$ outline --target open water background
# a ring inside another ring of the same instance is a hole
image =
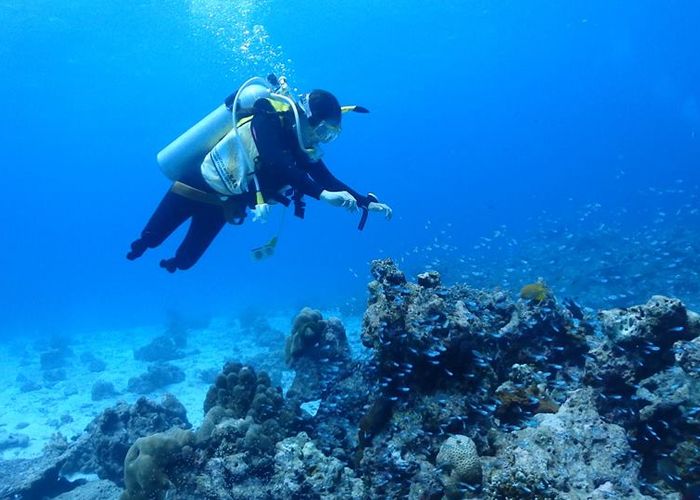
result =
[[[160,322],[173,309],[191,317],[233,313],[251,308],[276,310],[303,306],[363,310],[369,259],[392,256],[408,271],[438,268],[448,280],[516,291],[541,276],[559,295],[569,295],[592,307],[635,304],[654,293],[677,295],[691,306],[699,307],[700,189],[700,67],[698,63],[700,5],[691,1],[443,1],[439,2],[311,1],[146,0],[141,2],[24,0],[0,2],[0,148],[3,160],[0,205],[0,335],[7,337],[77,333]],[[371,218],[364,233],[356,230],[357,218],[309,199],[306,221],[287,217],[276,257],[258,264],[247,253],[274,235],[278,222],[226,228],[194,270],[170,275],[158,267],[159,259],[171,256],[183,232],[132,264],[123,257],[169,185],[155,163],[156,152],[213,108],[250,75],[285,74],[300,91],[319,87],[333,91],[342,102],[366,105],[372,114],[346,116],[342,138],[327,148],[326,161],[337,176],[360,191],[373,191],[395,209],[394,221]]]

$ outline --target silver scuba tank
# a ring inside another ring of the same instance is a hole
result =
[[[180,180],[188,173],[200,167],[205,157],[232,128],[237,120],[236,113],[232,113],[224,103],[215,109],[170,143],[157,154],[157,161],[163,173],[173,181]],[[264,79],[257,76],[246,81],[238,90],[233,104],[237,112],[242,109],[251,108],[257,99],[269,96],[272,90],[269,83]]]

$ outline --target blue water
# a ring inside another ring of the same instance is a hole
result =
[[[194,316],[232,314],[248,305],[273,309],[304,306],[363,309],[370,258],[399,258],[410,273],[432,266],[447,277],[486,287],[503,286],[516,293],[522,285],[543,276],[555,289],[592,305],[630,305],[653,293],[678,294],[691,305],[700,304],[700,292],[689,284],[697,280],[699,239],[700,69],[698,62],[700,7],[692,1],[552,2],[481,1],[401,2],[346,1],[144,1],[140,2],[27,0],[0,3],[0,145],[3,155],[0,225],[4,233],[0,254],[0,335],[9,336],[86,332],[160,322],[170,309]],[[395,209],[392,222],[373,216],[364,232],[356,231],[357,218],[310,199],[305,221],[286,217],[276,257],[264,262],[251,262],[248,251],[276,234],[280,213],[266,227],[249,221],[242,227],[227,227],[194,269],[170,275],[158,267],[158,260],[171,256],[183,232],[134,263],[123,258],[168,186],[155,161],[156,152],[213,108],[250,75],[285,73],[300,91],[318,87],[333,91],[342,102],[366,105],[372,114],[346,116],[342,138],[327,148],[326,161],[336,175],[361,192],[372,191]],[[600,261],[623,261],[606,278]],[[622,279],[631,294],[621,293],[613,286]]]

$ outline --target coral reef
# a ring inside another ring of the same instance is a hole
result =
[[[89,371],[94,372],[103,372],[106,368],[106,362],[98,358],[92,353],[88,352],[83,352],[80,357],[80,361],[86,366]]]
[[[61,458],[55,452],[49,452],[36,459],[0,460],[0,499],[36,499],[51,498],[62,493],[71,491],[81,484],[80,482],[72,482],[64,478],[60,473],[62,462]]]
[[[19,433],[10,433],[0,432],[0,451],[11,448],[21,448],[29,446],[29,436]]]
[[[208,414],[215,406],[225,410],[234,418],[244,418],[248,416],[259,424],[280,413],[283,403],[280,389],[271,386],[271,382],[267,374],[263,372],[257,374],[254,368],[234,362],[230,362],[225,365],[223,370],[216,378],[215,382],[208,391],[203,406],[204,412]]]
[[[165,493],[170,487],[174,486],[171,478],[177,478],[177,467],[188,463],[192,450],[191,446],[194,442],[194,434],[190,431],[176,428],[170,431],[139,438],[130,448],[126,456],[124,464],[124,476],[125,490],[120,500],[159,500],[165,498]]]
[[[197,432],[197,442],[202,452],[199,456],[199,462],[204,467],[215,467],[217,456],[235,455],[238,464],[237,468],[242,468],[254,475],[266,474],[270,471],[275,443],[285,438],[295,419],[295,412],[285,405],[280,389],[272,387],[268,376],[265,372],[257,373],[252,367],[229,361],[217,377],[214,385],[210,387],[204,402],[205,419]],[[226,473],[227,481],[238,476],[236,472]]]
[[[184,407],[173,395],[164,395],[159,404],[141,396],[132,406],[122,402],[105,410],[87,426],[84,433],[65,450],[60,450],[63,456],[62,473],[68,475],[76,473],[95,474],[102,479],[108,479],[118,484],[122,484],[124,473],[124,460],[130,447],[138,438],[175,428],[190,428]]]
[[[474,442],[471,438],[461,435],[455,435],[449,437],[440,447],[436,460],[436,466],[443,472],[442,481],[448,498],[461,498],[463,494],[463,485],[480,484],[482,479],[482,471],[480,459]]]
[[[334,458],[326,456],[316,448],[315,443],[303,432],[282,441],[276,444],[275,465],[275,471],[271,479],[272,487],[270,491],[272,498],[335,498],[339,499],[350,498],[357,499],[366,497],[365,489],[362,480],[356,476],[352,469],[346,466],[340,461]]]
[[[484,493],[487,498],[559,498],[564,491],[571,498],[640,498],[638,475],[640,465],[627,441],[624,429],[614,424],[605,423],[596,412],[593,390],[583,389],[573,393],[555,414],[537,414],[531,426],[515,432],[498,436],[494,444],[496,456],[485,458],[485,470]]]
[[[318,450],[312,440],[303,432],[277,442],[272,451],[269,469],[263,477],[246,462],[245,454],[231,453],[210,458],[203,467],[194,487],[194,493],[188,495],[186,487],[171,493],[172,498],[198,498],[231,500],[236,499],[292,499],[319,498],[330,499],[367,498],[362,480],[348,467],[339,460],[327,456]]]
[[[544,282],[538,280],[538,282],[526,285],[521,288],[520,294],[520,298],[530,300],[534,300],[538,302],[542,302],[551,296],[551,292]]]
[[[598,318],[586,318],[581,308],[570,299],[560,304],[552,294],[512,302],[504,293],[476,291],[462,286],[442,287],[436,273],[424,274],[416,284],[410,283],[390,260],[373,262],[369,304],[364,319],[362,341],[374,353],[367,369],[376,373],[365,415],[359,420],[359,461],[357,467],[369,488],[370,496],[400,497],[416,493],[483,496],[487,498],[522,497],[537,492],[554,497],[579,489],[581,495],[626,498],[630,495],[653,494],[656,490],[688,492],[696,485],[698,465],[692,440],[699,434],[693,416],[700,412],[698,401],[692,398],[676,401],[675,419],[653,417],[652,432],[661,438],[664,423],[674,431],[665,433],[665,450],[674,462],[663,467],[664,478],[646,471],[664,455],[644,452],[635,435],[645,428],[643,407],[649,404],[649,395],[634,393],[648,374],[659,373],[677,361],[689,371],[696,369],[694,316],[676,300],[660,297],[627,312],[633,319],[620,319],[627,313],[603,311]],[[482,486],[456,481],[457,489],[441,489],[428,481],[445,434],[460,434],[472,439],[481,457],[502,457],[505,437],[545,431],[548,424],[563,420],[578,433],[581,425],[611,433],[606,449],[598,449],[598,439],[587,438],[572,457],[547,456],[546,450],[526,448],[532,439],[517,440],[505,455],[543,460],[551,468],[554,462],[573,474],[568,464],[580,463],[586,480],[573,485],[541,474],[529,476],[507,471],[508,462],[492,461]],[[631,468],[599,482],[605,470],[613,471],[616,458],[630,459]],[[589,408],[592,413],[585,423],[569,417],[572,405]],[[588,384],[592,385],[582,403],[564,402]],[[686,384],[669,382],[653,385],[657,393],[664,385],[683,390],[692,376],[684,372]],[[628,380],[627,391],[620,394],[609,381]],[[607,369],[597,353],[601,345],[608,346]],[[601,455],[585,469],[585,458],[593,453]],[[660,355],[650,364],[643,360],[652,353]],[[612,422],[605,425],[595,409]]]
[[[174,427],[189,427],[184,407],[171,395],[164,397],[160,405],[141,397],[133,406],[122,403],[105,411],[89,424],[85,431],[77,440],[70,442],[57,433],[38,459],[0,461],[0,498],[93,498],[116,499],[115,491],[124,481],[124,460],[130,446],[139,438]],[[98,475],[103,481],[87,483],[83,476]],[[105,496],[91,496],[96,492],[103,492]]]
[[[46,387],[53,387],[57,383],[67,379],[67,374],[65,368],[68,364],[69,360],[76,355],[69,346],[69,339],[62,337],[52,337],[46,345],[36,346],[43,351],[39,354],[39,359],[43,382]],[[26,386],[28,390],[32,386]]]
[[[569,299],[559,300],[541,280],[514,297],[500,290],[477,290],[464,285],[444,286],[438,272],[424,272],[413,282],[389,259],[372,262],[368,305],[362,320],[361,340],[367,351],[359,359],[352,359],[342,322],[307,307],[300,311],[286,340],[284,361],[295,377],[285,395],[260,368],[230,361],[216,374],[203,402],[204,419],[198,428],[190,431],[183,408],[172,399],[160,406],[144,400],[105,411],[74,444],[59,440],[48,452],[43,475],[36,472],[34,486],[7,487],[1,492],[38,492],[46,497],[84,486],[63,480],[60,473],[85,472],[126,486],[122,499],[165,498],[176,500],[210,499],[395,498],[425,499],[454,498],[698,498],[700,483],[700,319],[677,299],[655,296],[644,305],[592,313]],[[257,315],[248,319],[253,329],[262,324]]]
[[[682,341],[674,344],[675,358],[676,363],[681,367],[688,376],[695,378],[700,378],[700,336],[691,341],[686,342]]]
[[[155,363],[147,367],[147,372],[135,377],[130,378],[127,387],[127,391],[139,394],[147,394],[164,387],[181,382],[185,380],[185,374],[183,370],[174,365],[166,363]]]
[[[53,497],[53,500],[117,500],[120,498],[122,491],[118,486],[111,482],[106,480],[97,480],[95,481],[90,481],[60,495]]]
[[[414,392],[425,393],[446,388],[466,394],[467,399],[463,414],[479,420],[492,417],[497,407],[496,390],[500,387],[501,400],[507,391],[525,393],[527,397],[507,397],[509,405],[499,413],[499,421],[517,423],[541,408],[541,399],[563,400],[557,389],[572,378],[578,379],[585,362],[587,325],[575,317],[569,309],[558,304],[552,296],[541,302],[522,300],[514,303],[502,292],[487,293],[460,286],[443,288],[434,277],[428,288],[409,283],[392,261],[374,261],[372,270],[375,280],[370,285],[370,303],[365,314],[362,338],[365,345],[373,349],[380,378],[379,389],[382,397],[396,402],[408,400]],[[511,371],[517,365],[530,374],[505,385],[514,375]]]
[[[592,358],[587,367],[588,379],[591,383],[605,387],[607,392],[619,391],[628,392],[632,386],[644,377],[669,367],[674,363],[673,345],[676,341],[689,340],[697,336],[699,332],[689,326],[687,310],[679,300],[654,295],[645,305],[621,309],[604,310],[598,313],[605,340],[589,352]]]
[[[150,362],[164,362],[183,358],[187,354],[182,350],[186,345],[186,336],[182,333],[177,335],[162,335],[155,338],[148,344],[138,349],[134,350],[134,358],[138,360]]]
[[[697,440],[700,435],[700,383],[696,376],[689,376],[683,369],[674,366],[662,372],[657,373],[639,383],[638,388],[630,400],[637,403],[638,411],[621,420],[631,427],[630,443],[642,455],[642,473],[645,478],[657,486],[648,488],[650,493],[656,492],[656,487],[680,489],[687,484],[700,484],[700,447]],[[607,407],[604,400],[600,406]]]
[[[321,312],[307,307],[303,309],[295,318],[290,336],[286,340],[285,358],[287,365],[295,371],[295,377],[291,387],[289,397],[297,397],[302,400],[315,400],[324,397],[332,385],[347,375],[351,365],[350,350],[345,330],[339,319],[335,318],[324,320]]]
[[[97,401],[115,396],[117,392],[111,382],[101,380],[97,380],[93,385],[91,389],[91,398],[93,401]]]
[[[247,307],[239,314],[238,319],[239,327],[244,334],[249,335],[253,335],[260,341],[262,345],[276,350],[285,343],[285,334],[272,326],[268,320],[268,313],[264,308],[254,307]]]
[[[68,362],[68,359],[75,355],[68,345],[67,341],[60,339],[52,339],[48,350],[45,351],[40,354],[40,366],[43,371],[52,370],[65,367]]]

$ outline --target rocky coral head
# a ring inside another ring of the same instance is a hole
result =
[[[447,498],[463,498],[464,494],[463,490],[465,485],[473,485],[480,484],[482,479],[482,469],[480,459],[474,441],[466,435],[453,435],[443,442],[436,458],[436,466],[443,471],[442,480]]]
[[[697,335],[692,326],[687,309],[680,300],[663,296],[655,295],[645,304],[622,309],[614,309],[599,311],[599,317],[605,334],[612,340],[623,345],[635,345],[643,343],[654,343],[667,346],[678,340],[690,340]]]
[[[180,458],[184,449],[194,444],[194,434],[190,431],[177,428],[165,433],[158,433],[150,436],[137,439],[128,451],[124,463],[124,476],[125,490],[121,497],[122,500],[160,499],[165,497],[166,491],[172,484],[168,472],[169,467]]]
[[[330,360],[350,361],[350,352],[345,330],[339,319],[332,317],[325,321],[320,311],[306,307],[305,306],[295,318],[292,329],[285,346],[285,359],[288,366],[296,369],[298,361],[305,358],[326,362]]]
[[[287,364],[290,365],[309,347],[320,341],[325,325],[322,315],[320,311],[305,307],[296,317],[294,321],[291,334],[288,338],[285,348],[285,359]]]
[[[258,406],[263,407],[270,406],[276,410],[281,404],[281,395],[279,390],[272,387],[268,374],[262,372],[258,375],[252,367],[235,362],[230,362],[225,365],[223,370],[217,377],[214,385],[210,387],[204,402],[204,413],[209,412],[215,405],[231,411],[234,418],[243,418],[252,410],[254,411]]]
[[[390,257],[386,259],[380,259],[372,261],[371,266],[371,275],[378,281],[390,285],[404,285],[407,281],[403,271],[402,273]]]
[[[418,285],[424,288],[437,288],[441,286],[441,277],[439,273],[435,271],[428,271],[417,275],[417,281]]]
[[[677,361],[676,357],[683,344],[679,344],[678,349],[674,350],[674,343],[691,340],[698,335],[693,323],[694,313],[687,311],[681,300],[660,296],[653,296],[647,303],[622,309],[618,308],[600,311],[598,315],[604,336],[605,342],[590,350],[591,360],[587,364],[588,379],[595,385],[602,385],[608,387],[617,380],[631,387],[640,380],[670,367]]]

